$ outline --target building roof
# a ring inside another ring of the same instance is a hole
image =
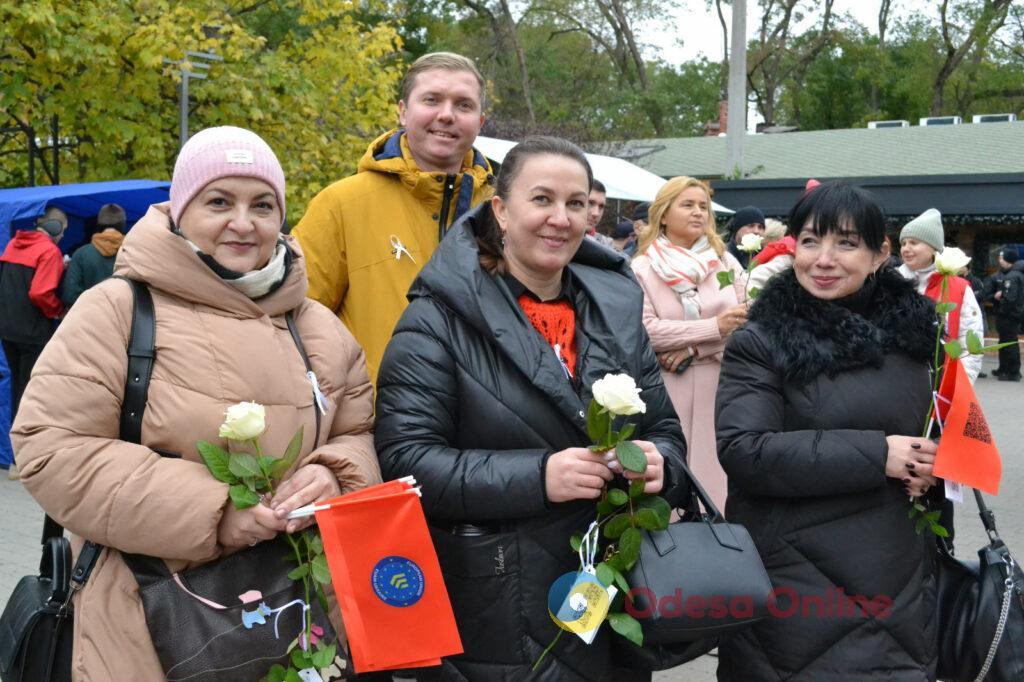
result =
[[[952,175],[1024,172],[1024,121],[991,123],[873,129],[864,128],[753,135],[747,135],[744,155],[747,179],[775,179]],[[663,177],[686,175],[702,178],[719,178],[725,175],[726,137],[697,137],[635,140],[620,144],[613,153]]]

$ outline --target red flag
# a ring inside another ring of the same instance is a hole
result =
[[[408,484],[393,481],[329,500],[331,507],[316,514],[333,583],[343,618],[355,669],[360,672],[440,665],[440,657],[463,653],[461,641],[419,498]]]
[[[938,409],[940,419],[944,420],[944,426],[933,469],[936,476],[963,484],[997,496],[1002,472],[1001,460],[986,420],[966,373],[958,359],[947,357],[942,382],[939,390]]]

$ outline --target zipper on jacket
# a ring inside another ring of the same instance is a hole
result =
[[[454,194],[455,182],[457,176],[454,174],[448,174],[444,180],[445,184],[443,194],[441,211],[439,221],[439,244],[443,239],[447,230],[447,225],[450,208],[450,204]]]

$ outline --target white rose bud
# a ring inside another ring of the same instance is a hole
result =
[[[971,259],[961,249],[954,247],[946,247],[942,252],[937,254],[935,260],[935,265],[936,269],[940,274],[947,275],[957,275],[961,269],[967,265]]]
[[[265,419],[265,407],[255,402],[242,402],[231,406],[225,412],[226,417],[219,430],[220,437],[238,441],[243,441],[255,439],[262,435],[266,428]]]
[[[639,396],[641,390],[636,384],[634,379],[627,374],[607,374],[602,378],[594,383],[592,389],[594,400],[609,412],[615,416],[630,415],[646,412],[646,406]]]
[[[753,232],[745,234],[742,238],[741,241],[737,248],[741,251],[749,253],[755,253],[761,250],[763,243],[764,237]]]

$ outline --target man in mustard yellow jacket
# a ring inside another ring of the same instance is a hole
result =
[[[484,80],[471,60],[452,53],[431,53],[416,60],[404,77],[398,110],[401,127],[383,134],[371,143],[355,175],[333,183],[315,196],[294,231],[306,255],[310,297],[335,311],[363,348],[371,381],[375,382],[379,365],[391,333],[405,307],[407,290],[456,218],[493,194],[493,179],[488,161],[472,147],[483,123]]]

